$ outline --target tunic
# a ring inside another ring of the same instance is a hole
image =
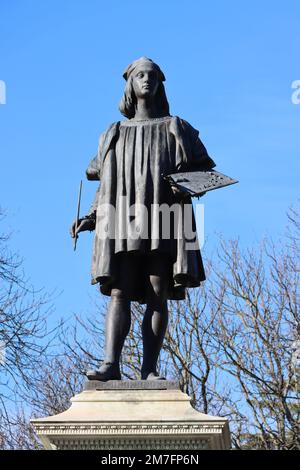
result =
[[[177,117],[167,116],[140,121],[131,120],[114,123],[100,137],[97,156],[91,162],[87,170],[87,178],[91,180],[100,180],[100,185],[90,212],[96,214],[96,225],[93,250],[92,271],[92,284],[99,283],[101,292],[106,295],[110,295],[113,284],[118,276],[118,254],[124,252],[141,253],[162,252],[169,256],[171,263],[169,281],[168,298],[180,300],[185,298],[185,287],[198,287],[201,281],[206,280],[197,238],[194,215],[190,198],[178,204],[169,184],[161,175],[179,171],[208,170],[213,168],[215,164],[208,154],[198,135],[198,131],[185,121]],[[144,304],[145,294],[142,281],[130,298]],[[194,236],[192,248],[187,249],[191,232]],[[186,236],[186,221],[189,215],[190,232]]]

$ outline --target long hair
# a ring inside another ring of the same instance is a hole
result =
[[[133,83],[133,77],[129,75],[125,88],[124,93],[119,105],[119,109],[122,115],[123,115],[129,119],[134,118],[136,111],[137,100],[134,91],[132,81]],[[163,116],[169,116],[169,104],[166,95],[164,86],[162,81],[160,81],[155,97],[157,108],[161,111]]]

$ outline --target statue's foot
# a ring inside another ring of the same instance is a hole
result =
[[[142,380],[166,380],[166,378],[161,376],[155,371],[156,372],[150,371],[143,371],[142,370],[141,375]]]
[[[100,367],[98,370],[88,370],[86,373],[88,380],[109,381],[110,380],[121,380],[121,376],[120,369],[118,364],[108,363],[104,362]]]

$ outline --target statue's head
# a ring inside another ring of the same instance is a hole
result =
[[[169,115],[169,105],[166,96],[163,81],[165,81],[165,77],[159,66],[152,61],[152,60],[142,56],[141,58],[131,63],[126,69],[123,76],[126,81],[126,85],[123,97],[122,97],[119,108],[121,113],[125,116],[130,119],[135,116],[136,106],[138,99],[145,99],[154,100],[157,108],[162,116]]]

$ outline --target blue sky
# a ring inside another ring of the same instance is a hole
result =
[[[88,164],[96,151],[99,134],[120,117],[118,105],[124,89],[123,70],[133,60],[143,55],[150,57],[160,65],[166,76],[166,90],[172,114],[181,116],[197,128],[204,143],[217,164],[217,169],[239,180],[238,185],[209,193],[203,199],[205,206],[205,234],[208,250],[218,246],[216,231],[227,237],[239,237],[245,246],[253,244],[266,234],[278,237],[285,228],[287,208],[299,199],[299,140],[300,106],[292,103],[292,81],[300,79],[299,60],[299,25],[300,3],[295,1],[222,1],[178,0],[126,1],[78,0],[72,1],[0,0],[0,79],[6,83],[6,105],[0,105],[0,205],[7,210],[6,228],[14,231],[11,247],[23,255],[25,272],[35,286],[62,292],[55,301],[57,316],[67,316],[73,312],[86,312],[96,288],[89,286],[92,234],[81,234],[76,254],[67,231],[75,215],[78,186]],[[82,206],[83,214],[89,206],[96,188],[95,183],[84,180]]]

